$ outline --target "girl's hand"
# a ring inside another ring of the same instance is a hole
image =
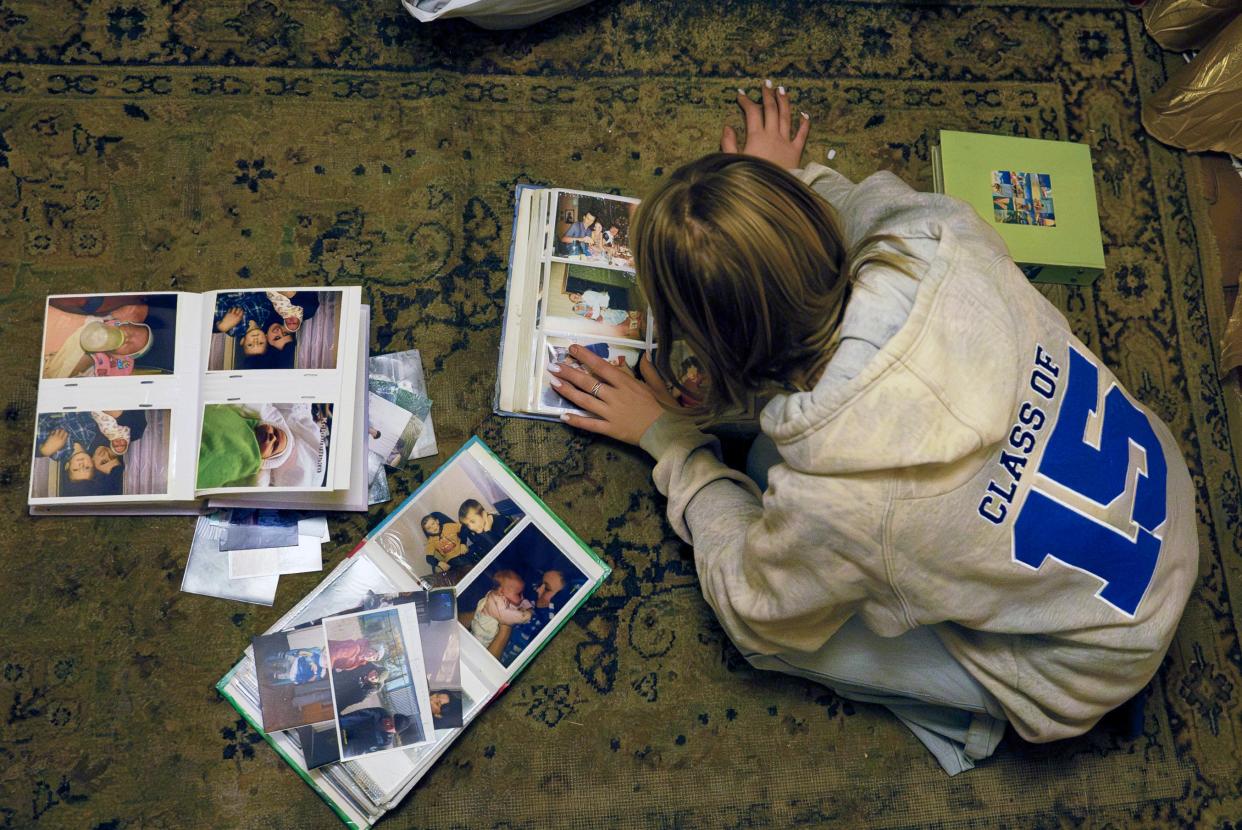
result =
[[[741,153],[768,160],[789,170],[801,167],[801,158],[810,127],[807,113],[800,113],[800,124],[791,139],[791,116],[788,95],[782,86],[774,89],[770,80],[765,80],[761,93],[762,104],[752,101],[744,89],[738,89],[738,103],[745,117],[746,140],[744,147],[739,147],[736,133],[731,126],[724,126],[721,142],[721,151],[729,153]]]
[[[568,350],[571,357],[589,369],[590,373],[576,369],[567,364],[553,364],[548,369],[552,374],[551,382],[556,391],[577,407],[596,416],[592,418],[563,413],[562,420],[575,427],[636,445],[647,430],[665,411],[665,403],[675,405],[667,387],[645,355],[640,359],[639,368],[644,380],[639,380],[630,372],[615,366],[576,343]],[[595,396],[590,393],[598,385]]]

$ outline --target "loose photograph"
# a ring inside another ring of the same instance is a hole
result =
[[[409,460],[435,455],[438,451],[431,415],[432,400],[428,397],[421,358],[419,350],[407,350],[403,352],[371,356],[368,365],[368,388],[371,393],[409,412],[418,421],[416,431],[412,432],[412,442],[407,437],[396,450],[403,455],[392,466],[404,460]]]
[[[333,405],[324,403],[303,403],[219,404],[204,405],[197,469],[197,489],[202,490],[263,487],[295,489],[312,489],[325,486],[329,461]]]
[[[413,575],[437,587],[455,586],[524,518],[524,513],[497,480],[470,453],[463,453],[427,483],[418,495],[381,527],[374,540]]]
[[[317,626],[302,629],[259,636],[253,639],[253,645],[263,727],[267,733],[334,720],[334,711],[329,668],[323,627]]]
[[[644,342],[649,328],[648,308],[633,276],[629,273],[601,268],[554,262],[549,265],[547,293],[544,301],[542,327],[582,335],[621,338]]]
[[[562,363],[589,373],[585,366],[569,357],[569,347],[576,343],[617,367],[633,371],[637,368],[641,352],[637,349],[623,347],[614,343],[602,342],[593,342],[585,338],[569,338],[546,336],[543,342],[543,362],[539,364],[540,378],[538,409],[542,411],[584,413],[559,394],[550,382],[551,375],[547,371],[548,366]]]
[[[534,524],[527,524],[513,541],[463,588],[458,591],[458,622],[505,667],[511,666],[547,627],[558,612],[567,606],[586,580],[585,576],[553,542]]]
[[[336,369],[342,305],[340,291],[291,291],[257,290],[253,291],[223,291],[216,294],[207,370]]]
[[[464,698],[460,664],[459,628],[457,621],[456,592],[450,588],[415,593],[414,600],[417,608],[423,655],[427,673],[430,711],[435,729],[462,727]]]
[[[156,294],[96,295],[48,298],[46,311],[43,350],[43,379],[171,374],[175,371],[177,294]]]
[[[553,219],[553,255],[575,262],[582,262],[633,271],[634,267],[629,235],[631,222],[637,202],[621,199],[561,192],[557,202]]]
[[[331,683],[341,759],[345,760],[375,753],[412,746],[431,739],[433,729],[416,609],[411,603],[325,619],[323,625],[327,643]]]
[[[36,438],[32,471],[31,497],[79,499],[84,497],[154,495],[167,494],[170,451],[171,409],[131,409],[40,413],[36,420]]]

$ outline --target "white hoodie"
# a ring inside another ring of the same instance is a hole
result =
[[[828,371],[812,391],[775,397],[762,412],[762,428],[776,443],[784,462],[770,469],[767,492],[719,462],[714,440],[673,416],[664,416],[643,436],[642,446],[658,459],[654,474],[676,532],[693,545],[703,593],[732,639],[747,653],[815,652],[854,614],[880,636],[896,636],[917,626],[931,626],[954,657],[997,699],[1022,738],[1042,742],[1080,734],[1148,683],[1166,652],[1197,574],[1198,546],[1193,490],[1185,462],[1167,426],[1122,391],[1115,377],[1070,331],[1064,316],[1026,281],[997,235],[964,203],[941,195],[917,193],[889,173],[878,173],[857,185],[815,164],[802,175],[839,213],[848,247],[872,234],[891,234],[921,269],[908,318],[852,377]]]

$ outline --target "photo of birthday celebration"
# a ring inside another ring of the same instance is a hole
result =
[[[265,487],[296,489],[325,487],[332,431],[332,406],[324,403],[255,403],[251,404],[213,403],[204,405],[197,469],[197,489],[202,490]]]
[[[36,434],[30,493],[32,498],[78,498],[100,496],[128,496],[167,493],[168,487],[169,450],[171,411],[166,409],[130,409],[125,410],[68,411],[39,414],[36,420]]]
[[[630,225],[636,201],[564,192],[557,201],[553,218],[553,255],[573,262],[580,262],[633,271],[634,264],[629,237]]]
[[[332,369],[336,368],[341,312],[340,291],[297,291],[257,290],[253,291],[220,291],[216,295],[208,363],[208,370]]]
[[[436,587],[454,586],[474,568],[523,519],[524,513],[497,480],[471,454],[463,453],[435,475],[420,492],[383,525],[375,539],[382,548],[404,565],[411,574]]]
[[[323,621],[341,758],[346,759],[417,744],[429,739],[430,710],[415,607],[407,605],[329,618]]]
[[[505,667],[509,667],[548,625],[558,612],[568,605],[585,580],[585,576],[545,534],[537,525],[529,524],[458,593],[458,622]]]
[[[106,294],[53,297],[47,301],[44,331],[42,377],[46,379],[171,374],[174,370],[177,304],[177,294]]]

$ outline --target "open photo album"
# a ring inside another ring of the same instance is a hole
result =
[[[358,287],[326,289],[267,289],[192,293],[162,292],[50,296],[46,303],[29,499],[31,513],[151,513],[198,512],[207,502],[211,505],[365,509],[365,451],[365,382],[369,318]]]
[[[368,828],[408,793],[455,739],[512,680],[608,576],[611,569],[479,440],[474,437],[394,511],[314,590],[255,642],[216,687],[350,828]]]
[[[576,368],[584,367],[567,357],[570,346],[576,343],[614,365],[635,371],[642,354],[651,359],[661,344],[670,349],[671,391],[680,406],[699,405],[711,382],[701,364],[681,339],[663,344],[654,329],[651,312],[637,284],[630,238],[631,222],[639,200],[599,193],[519,185],[515,197],[515,212],[495,403],[497,414],[556,421],[562,413],[587,414],[559,395],[549,382],[548,365],[565,361]],[[719,420],[722,426],[751,424],[758,418],[756,401]]]

